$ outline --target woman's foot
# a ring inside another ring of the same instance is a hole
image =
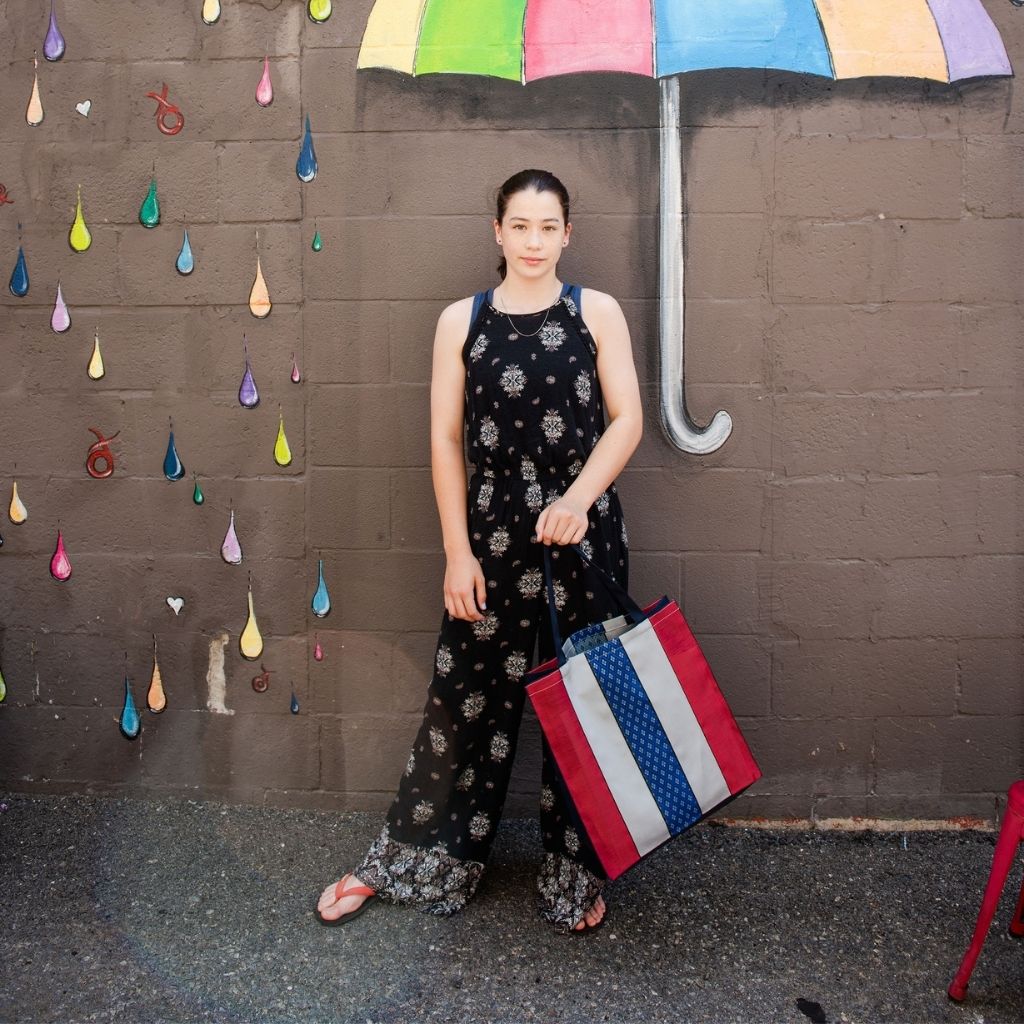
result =
[[[606,910],[606,905],[603,897],[599,894],[592,905],[585,913],[582,919],[573,926],[573,931],[583,931],[589,928],[596,928],[602,923]]]
[[[375,892],[363,884],[359,878],[352,874],[347,874],[339,881],[331,884],[324,889],[317,904],[317,913],[323,923],[336,922],[343,918],[349,918],[362,911],[364,903],[375,898]]]

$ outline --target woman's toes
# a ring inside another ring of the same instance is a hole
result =
[[[322,892],[318,902],[318,911],[322,911],[337,904],[337,899],[336,894],[338,890],[339,882],[333,882],[326,887]],[[341,902],[348,902],[351,898],[347,897]],[[344,882],[346,877],[340,880]]]

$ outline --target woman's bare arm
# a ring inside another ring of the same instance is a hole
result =
[[[477,607],[485,607],[486,587],[480,563],[472,553],[468,530],[467,503],[467,480],[463,447],[465,371],[461,353],[468,331],[473,299],[467,298],[448,306],[439,317],[434,341],[431,392],[431,457],[432,477],[447,561],[444,589],[446,610],[454,617],[476,621],[483,618]]]
[[[611,295],[585,288],[585,319],[598,347],[597,370],[609,423],[580,473],[561,499],[542,511],[537,521],[536,534],[545,543],[577,543],[585,535],[590,507],[618,476],[638,446],[643,432],[642,406],[627,323],[618,302]]]

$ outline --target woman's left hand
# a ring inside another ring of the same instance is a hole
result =
[[[534,533],[538,540],[546,544],[558,544],[562,545],[577,544],[584,538],[589,525],[587,511],[578,504],[563,496],[545,508],[538,518]]]

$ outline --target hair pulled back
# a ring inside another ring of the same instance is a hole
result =
[[[564,222],[569,224],[569,213],[570,199],[568,191],[559,178],[549,171],[534,169],[525,169],[511,176],[498,189],[496,195],[496,218],[500,224],[503,220],[510,200],[515,194],[523,191],[532,190],[539,193],[550,192],[555,194],[561,205]],[[507,273],[507,261],[503,256],[498,266],[499,276],[504,279]]]

